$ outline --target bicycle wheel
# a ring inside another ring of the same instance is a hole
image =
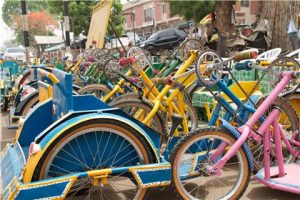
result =
[[[264,116],[268,116],[275,107],[281,111],[281,113],[279,117],[279,123],[281,124],[287,139],[291,139],[294,133],[298,132],[299,128],[299,123],[297,115],[294,109],[293,108],[285,99],[278,97],[269,107]],[[264,166],[263,159],[263,145],[262,143],[258,143],[253,140],[249,139],[249,146],[251,150],[253,157],[254,164],[255,170],[253,171],[256,171],[260,169]],[[282,141],[283,150],[283,154],[285,163],[290,163],[296,158],[291,155],[286,146]],[[275,166],[276,164],[277,166],[276,158],[276,154],[274,145],[271,145],[270,151],[271,161],[271,165]],[[257,103],[256,106],[258,106],[263,102],[265,98],[261,98]],[[262,123],[258,122],[257,127],[253,127],[256,128]],[[294,147],[293,143],[291,146]],[[299,137],[299,132],[298,135]]]
[[[121,109],[122,110],[126,113],[140,121],[143,121],[148,115],[152,109],[153,108],[142,100],[138,99],[133,99],[125,98],[127,99],[122,99],[118,101],[114,101],[109,104],[113,107],[116,107]],[[150,120],[150,124],[146,124],[150,127],[156,131],[160,133],[165,134],[164,127],[163,123],[158,114],[155,114],[153,118]]]
[[[299,105],[300,99],[300,94],[297,90],[296,92],[290,93],[283,96],[281,97],[283,98],[287,100],[288,100],[288,101],[293,108],[295,110],[299,120],[300,116],[300,106],[299,108],[300,103]]]
[[[175,191],[176,195],[182,199],[238,199],[245,191],[249,182],[250,174],[249,164],[245,152],[241,147],[236,153],[224,166],[221,170],[220,175],[212,175],[209,171],[210,167],[217,162],[226,150],[230,149],[236,140],[224,129],[213,127],[196,129],[189,135],[179,141],[175,147],[171,155],[172,171],[172,189]],[[213,158],[214,149],[218,148],[221,144],[225,144],[224,150],[221,155],[217,155]]]
[[[182,45],[182,46],[179,51],[179,54],[182,59],[183,60],[187,60],[189,56],[189,51],[192,50],[198,50],[196,51],[200,52],[204,50],[204,48],[201,42],[199,41],[201,40],[193,39],[189,39],[185,41]]]
[[[66,131],[51,144],[39,162],[34,172],[33,180],[40,180],[48,178],[61,176],[72,173],[99,169],[114,168],[137,165],[147,164],[153,162],[153,156],[148,144],[142,136],[137,131],[122,123],[114,120],[102,119],[89,121],[78,125]],[[83,178],[79,178],[72,187],[67,198],[71,199],[75,198],[82,199],[87,195],[87,199],[141,199],[145,194],[146,190],[139,188],[132,174],[128,172],[121,172],[117,174],[112,174],[108,176],[108,184],[93,186],[91,177]]]
[[[79,89],[78,93],[81,94],[91,94],[95,96],[99,99],[100,99],[110,92],[112,91],[107,87],[108,86],[97,84],[90,84],[85,86],[80,89]]]
[[[139,99],[142,97],[138,94],[133,92],[128,92],[126,93],[121,95],[114,98],[110,103],[111,104],[113,102],[115,102],[126,99]]]

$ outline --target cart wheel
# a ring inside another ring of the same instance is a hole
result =
[[[93,120],[82,123],[65,131],[64,133],[52,142],[40,160],[34,172],[33,180],[40,180],[48,178],[61,176],[72,173],[81,172],[85,172],[91,170],[124,167],[153,163],[153,156],[148,143],[145,140],[140,133],[128,126],[118,121],[105,119]],[[90,199],[142,199],[147,189],[140,189],[132,174],[128,172],[119,172],[115,174],[108,174],[108,179],[107,184],[101,183],[94,186],[92,183],[92,177],[84,178],[78,178],[72,187],[67,197],[70,199],[76,198],[85,200],[85,196]]]

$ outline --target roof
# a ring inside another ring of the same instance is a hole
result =
[[[39,36],[38,35],[34,36],[35,45],[36,44],[38,45],[43,44],[56,44],[63,43],[64,41],[61,37],[57,36]]]
[[[53,46],[45,49],[45,52],[57,51],[65,49],[65,48],[64,44],[60,44]]]

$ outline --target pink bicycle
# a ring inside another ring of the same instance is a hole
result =
[[[181,140],[175,148],[171,157],[172,169],[172,186],[176,193],[185,199],[239,199],[247,188],[253,166],[253,158],[249,146],[249,140],[254,141],[263,145],[264,151],[263,161],[264,165],[255,175],[256,180],[274,189],[300,194],[300,163],[293,162],[300,154],[299,132],[297,131],[290,134],[285,133],[279,121],[280,110],[275,107],[272,111],[268,113],[266,118],[262,122],[261,118],[265,116],[270,104],[283,92],[288,85],[300,76],[300,72],[288,71],[275,72],[270,69],[270,75],[277,78],[277,85],[255,112],[249,119],[246,124],[237,129],[224,120],[222,128],[212,127],[200,128]],[[299,65],[296,61],[290,58],[279,58],[272,63],[273,66],[283,66],[276,69],[284,69],[288,62],[290,65]]]

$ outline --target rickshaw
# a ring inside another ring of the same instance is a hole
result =
[[[93,95],[74,95],[72,91],[72,75],[54,68],[51,73],[42,68],[33,68],[32,73],[38,76],[40,103],[27,116],[24,120],[20,120],[15,140],[6,146],[0,155],[2,199],[60,199],[83,195],[90,197],[94,192],[112,199],[143,199],[148,188],[165,186],[171,184],[171,164],[160,154],[161,142],[159,133],[117,108],[113,108],[102,102]],[[169,134],[172,135],[181,122],[180,118],[174,116]]]

